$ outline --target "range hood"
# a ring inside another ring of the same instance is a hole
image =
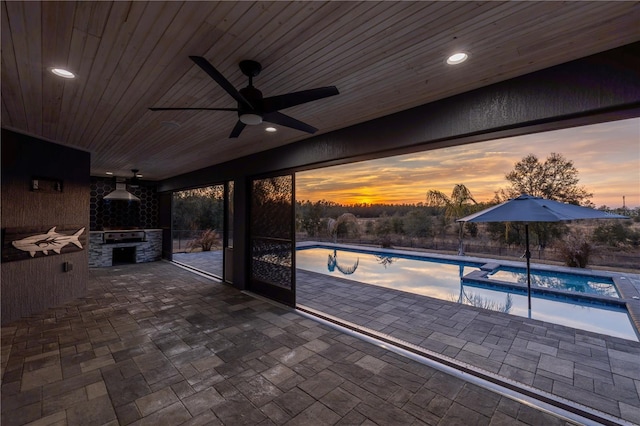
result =
[[[131,201],[135,201],[139,202],[140,199],[126,190],[126,183],[116,183],[116,189],[110,193],[106,195],[103,199],[108,200],[118,200]]]

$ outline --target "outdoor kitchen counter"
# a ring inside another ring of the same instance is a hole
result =
[[[131,242],[125,242],[105,243],[104,238],[105,232],[113,233],[118,232],[131,232],[131,230],[90,231],[89,236],[89,267],[93,268],[100,267],[109,267],[114,265],[114,248],[116,252],[124,250],[131,251],[132,255],[131,263],[140,263],[156,261],[161,259],[162,247],[162,229],[143,229],[145,236],[143,241]]]

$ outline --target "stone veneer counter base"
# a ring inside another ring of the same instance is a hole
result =
[[[162,247],[162,229],[145,229],[145,241],[139,242],[104,243],[104,231],[91,231],[89,238],[89,268],[109,267],[113,265],[113,249],[128,247],[135,247],[135,263],[143,263],[157,261],[161,259]]]

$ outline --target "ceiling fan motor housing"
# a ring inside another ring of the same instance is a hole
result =
[[[258,76],[262,69],[262,67],[260,63],[256,61],[250,60],[243,60],[238,64],[243,74],[251,78]]]
[[[248,110],[240,103],[238,103],[239,114],[246,112],[251,112],[256,113],[261,115],[263,111],[262,110],[262,102],[263,96],[261,91],[256,88],[252,86],[248,86],[239,90],[240,94],[252,105],[252,109]]]
[[[263,119],[262,102],[263,97],[262,92],[251,85],[239,90],[240,94],[248,101],[252,108],[248,110],[243,103],[238,102],[238,114],[239,120],[245,124],[252,125],[256,125],[262,123]]]

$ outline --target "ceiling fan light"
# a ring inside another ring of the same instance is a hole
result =
[[[252,113],[244,113],[246,114],[241,114],[239,118],[241,122],[247,125],[256,125],[262,123],[262,116]]]

